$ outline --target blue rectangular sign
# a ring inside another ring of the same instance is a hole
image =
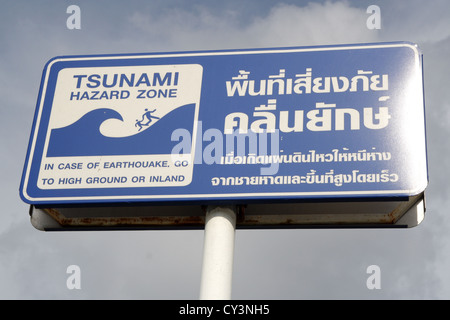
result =
[[[294,201],[347,198],[408,197],[423,192],[428,184],[427,170],[422,69],[422,55],[415,44],[405,42],[311,47],[169,53],[56,57],[48,62],[44,70],[20,190],[21,198],[29,204],[44,205],[97,203],[230,201],[236,203],[255,201]]]

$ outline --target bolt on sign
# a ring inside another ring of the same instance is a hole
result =
[[[405,42],[348,45],[191,52],[55,57],[44,68],[20,189],[21,199],[31,205],[32,224],[43,230],[75,229],[202,228],[204,223],[203,205],[213,204],[236,205],[239,209],[237,228],[294,227],[401,227],[418,225],[424,216],[424,192],[428,183],[422,67],[422,54],[416,44]]]

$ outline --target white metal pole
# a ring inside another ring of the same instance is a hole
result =
[[[236,211],[235,207],[208,206],[206,212],[204,242],[202,272],[200,290],[200,300],[227,300],[231,299],[232,276],[236,219]]]

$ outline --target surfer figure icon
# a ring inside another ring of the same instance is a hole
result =
[[[150,111],[147,109],[144,110],[146,111],[143,115],[143,119],[140,121],[144,121],[145,118],[149,119],[148,120],[148,122],[146,123],[141,124],[147,126],[151,123],[153,117],[155,119],[161,119],[158,117],[150,115],[157,110],[155,109],[151,111]]]
[[[142,120],[136,120],[136,122],[135,126],[140,128],[139,129],[138,131],[140,131],[141,130],[143,126],[149,126],[149,125],[152,121],[152,119],[159,119],[161,118],[151,115],[157,110],[155,109],[151,111],[150,111],[147,109],[145,109],[145,113],[142,116]],[[144,119],[147,119],[147,122],[145,123],[142,122],[146,120]]]

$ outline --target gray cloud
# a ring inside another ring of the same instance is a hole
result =
[[[127,17],[130,25],[137,29],[151,47],[154,43],[172,46],[176,45],[188,49],[231,48],[248,47],[313,45],[335,43],[347,43],[367,41],[375,41],[377,37],[375,33],[366,28],[366,22],[367,16],[364,9],[352,7],[347,3],[335,2],[336,3],[326,2],[325,4],[311,3],[303,7],[281,3],[274,6],[263,16],[250,16],[243,22],[243,17],[237,11],[228,11],[217,13],[211,13],[208,8],[202,6],[194,9],[181,9],[175,8],[166,12],[164,16],[153,15],[146,12],[137,11]]]

